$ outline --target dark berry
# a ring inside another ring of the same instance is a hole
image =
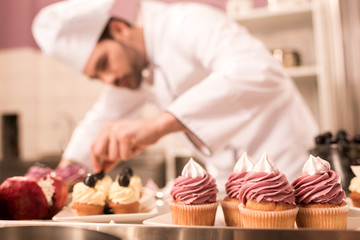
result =
[[[324,135],[318,135],[317,137],[316,135],[315,142],[317,144],[325,144],[326,143],[326,139]]]
[[[325,138],[325,143],[328,144],[330,144],[332,142],[332,138],[333,136],[331,132],[326,132],[323,134],[324,140]]]
[[[347,132],[346,131],[341,129],[341,131],[340,129],[337,133],[337,137],[344,138],[348,137],[347,136]]]
[[[353,141],[355,143],[360,143],[360,134],[356,135],[355,134]]]
[[[344,144],[345,143],[349,143],[347,132],[344,130],[339,130],[336,136],[336,143],[340,143]]]
[[[129,177],[133,176],[133,170],[129,167],[125,167],[121,170],[120,175],[126,175],[127,174],[131,176]]]
[[[123,174],[125,175],[120,175],[118,181],[119,185],[123,187],[125,187],[129,186],[130,180],[130,178],[131,176],[127,174]]]
[[[96,176],[95,174],[91,174],[89,173],[84,180],[84,184],[90,187],[94,187],[96,183]]]
[[[94,174],[96,179],[96,181],[103,179],[105,175],[104,171],[101,171],[101,172]]]

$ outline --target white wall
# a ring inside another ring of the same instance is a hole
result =
[[[0,51],[0,115],[7,114],[18,114],[19,128],[20,150],[21,158],[25,160],[32,160],[49,155],[60,154],[67,143],[72,131],[77,123],[81,120],[86,112],[96,100],[103,86],[100,82],[88,80],[68,67],[50,58],[43,56],[37,51],[30,48],[19,48]],[[2,146],[1,139],[0,140],[0,146]]]

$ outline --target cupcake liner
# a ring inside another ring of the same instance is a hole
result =
[[[104,206],[91,204],[75,203],[73,203],[71,207],[76,210],[79,216],[99,215],[101,214],[103,214],[104,208]]]
[[[360,199],[351,199],[351,201],[354,207],[360,207]]]
[[[295,223],[296,215],[299,209],[296,207],[292,209],[281,211],[262,211],[247,209],[241,204],[239,207],[241,218],[242,223],[244,228],[273,228],[290,229],[294,228]]]
[[[241,202],[237,199],[225,199],[221,201],[221,206],[223,211],[225,222],[227,226],[235,226],[240,227],[243,225],[242,224],[240,216],[240,212],[239,207],[238,207]]]
[[[327,229],[347,229],[347,217],[349,209],[349,205],[344,205],[346,206],[323,208],[307,208],[299,207],[299,211],[296,219],[296,223],[299,228]]]
[[[356,192],[351,192],[348,196],[351,200],[353,206],[356,207],[360,207],[360,193]]]
[[[172,218],[172,223],[178,225],[185,225],[208,226],[212,226],[214,225],[216,213],[219,202],[201,204],[191,205],[187,205],[171,201],[170,200],[169,205],[170,209]]]
[[[140,205],[138,201],[137,201],[133,203],[125,204],[121,204],[115,203],[111,201],[108,204],[110,208],[112,208],[114,213],[117,214],[134,213],[138,213]]]

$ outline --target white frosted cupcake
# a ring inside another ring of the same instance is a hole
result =
[[[79,216],[96,215],[103,214],[106,201],[107,195],[104,191],[99,191],[95,189],[96,181],[96,174],[90,174],[85,178],[84,182],[79,182],[74,185],[72,195],[72,208],[76,210]]]
[[[118,175],[116,179],[112,184],[109,191],[109,198],[108,203],[110,208],[112,208],[115,214],[130,213],[139,213],[140,203],[139,201],[141,197],[142,188],[142,184],[141,180],[138,176],[134,175],[131,169],[127,168]]]
[[[233,173],[231,173],[225,186],[227,196],[221,201],[221,204],[223,211],[225,222],[227,226],[242,226],[240,215],[239,205],[241,202],[239,199],[239,191],[244,182],[245,176],[250,172],[254,165],[254,161],[250,158],[246,152],[245,152],[237,162],[234,167]]]
[[[301,175],[295,179],[292,184],[295,190],[296,202],[299,208],[299,212],[297,216],[296,223],[299,228],[332,229],[346,229],[347,225],[347,217],[349,208],[345,200],[345,191],[342,189],[340,177],[335,172],[331,170],[329,162],[317,157],[311,155],[304,165]]]

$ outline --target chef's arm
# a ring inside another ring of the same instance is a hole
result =
[[[121,161],[131,159],[136,154],[151,145],[156,143],[159,139],[168,134],[181,131],[186,132],[187,130],[184,125],[180,122],[171,114],[167,112],[164,112],[152,118],[127,121],[122,120],[108,123],[103,126],[93,143],[91,149],[91,158],[93,167],[96,172],[104,171],[106,172],[110,170]]]
[[[159,134],[159,138],[160,138],[168,134],[177,132],[182,131],[187,131],[186,127],[179,121],[170,113],[168,112],[164,112],[156,117],[155,120]]]
[[[104,124],[107,122],[115,121],[121,119],[127,120],[136,118],[146,100],[146,90],[142,88],[135,91],[133,90],[118,88],[106,85],[103,90],[98,100],[75,129],[67,146],[62,157],[60,164],[72,163],[73,162],[86,167],[88,171],[92,171],[90,155],[91,144]]]

